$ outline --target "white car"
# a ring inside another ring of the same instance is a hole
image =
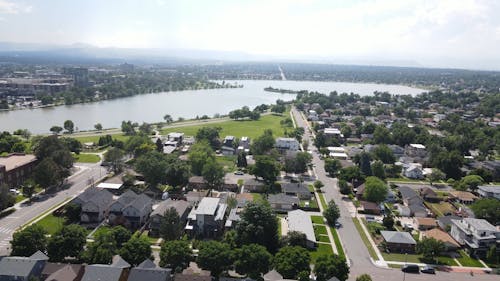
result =
[[[10,189],[9,191],[14,194],[17,195],[21,194],[20,193],[20,191],[16,189]]]

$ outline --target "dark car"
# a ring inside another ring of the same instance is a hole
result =
[[[418,265],[414,264],[409,264],[407,265],[406,265],[402,267],[402,271],[406,273],[417,273],[417,275],[420,271],[420,269]]]
[[[429,266],[426,266],[422,268],[421,271],[423,273],[431,274],[435,274],[435,269],[433,267]]]

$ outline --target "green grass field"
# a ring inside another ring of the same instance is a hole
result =
[[[359,234],[364,243],[367,248],[370,255],[374,260],[378,260],[378,259],[377,255],[363,229],[361,225],[359,220],[356,218],[352,218],[352,219]]]
[[[461,257],[456,259],[463,265],[461,266],[472,267],[485,267],[479,261],[469,256],[462,250],[459,251]]]
[[[38,225],[44,228],[44,229],[48,234],[52,235],[61,230],[64,225],[65,219],[66,218],[61,217],[57,217],[52,214],[50,214],[45,217],[36,223]]]
[[[71,137],[76,139],[82,143],[92,142],[94,143],[98,143],[100,137],[106,135],[106,133],[104,133],[99,135],[85,136],[71,135],[67,135],[67,137]],[[109,134],[111,135],[113,139],[116,139],[125,142],[129,137],[130,136],[126,136],[122,133],[117,133],[119,134]]]
[[[75,162],[86,163],[96,163],[100,161],[100,157],[99,156],[94,154],[89,154],[82,153],[78,154],[74,154],[73,157],[75,160]]]
[[[455,209],[451,204],[447,202],[433,203],[426,202],[425,204],[439,217],[443,216],[448,213],[454,214]]]
[[[412,254],[404,255],[406,254],[388,253],[384,253],[383,251],[382,255],[386,261],[396,261],[403,262],[407,261],[409,263],[425,263],[422,259],[422,255]],[[458,265],[453,259],[453,258],[445,256],[440,256],[436,257],[438,263],[442,265],[452,266],[456,266]]]
[[[325,224],[322,216],[311,216],[312,223],[317,224]]]
[[[284,130],[279,122],[288,116],[287,112],[283,116],[271,115],[263,115],[259,120],[253,121],[249,120],[241,121],[236,121],[232,120],[206,124],[202,125],[198,125],[181,127],[166,128],[161,130],[161,134],[167,134],[171,132],[181,132],[189,136],[195,136],[198,130],[203,127],[222,127],[220,134],[222,138],[227,135],[231,135],[237,137],[247,136],[253,139],[263,134],[264,130],[271,129],[275,137],[284,136]]]
[[[325,210],[327,209],[327,204],[323,194],[322,193],[318,193],[320,200],[321,205],[324,211]]]
[[[317,240],[317,241],[321,242],[330,243],[329,237],[326,235],[320,235]]]
[[[326,226],[322,225],[314,225],[314,230],[316,235],[322,235],[320,234],[327,235],[327,231]]]
[[[331,255],[334,253],[330,244],[318,244],[316,249],[311,251],[310,250],[311,262],[313,264],[315,264],[316,261],[319,256],[326,255]]]
[[[341,243],[336,229],[332,227],[330,227],[330,229],[332,233],[333,239],[334,237],[334,242],[338,252],[339,256],[346,258],[345,257],[345,253],[344,251]]]
[[[236,166],[237,156],[220,156],[216,157],[217,164],[218,163],[223,166],[226,173],[230,173],[236,171],[237,167]]]

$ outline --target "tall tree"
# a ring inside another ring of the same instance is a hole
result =
[[[72,224],[65,226],[58,232],[50,237],[47,247],[47,251],[51,261],[58,262],[63,261],[65,257],[79,257],[84,248],[86,241],[86,230],[82,226],[75,224]]]
[[[173,119],[171,115],[169,114],[165,114],[167,115],[164,115],[163,119],[164,119],[166,124],[169,124],[173,122]]]
[[[371,176],[372,175],[371,168],[371,159],[372,161],[370,154],[365,152],[362,152],[356,156],[360,158],[359,159],[358,164],[360,169],[363,174],[367,176]]]
[[[13,235],[13,240],[10,242],[12,250],[11,253],[12,256],[30,256],[39,250],[45,253],[47,243],[46,231],[40,225],[34,224],[19,231],[16,231]]]
[[[372,175],[379,178],[383,180],[386,177],[385,172],[384,164],[379,160],[372,162],[371,167]]]
[[[252,166],[250,172],[257,177],[261,177],[267,185],[273,184],[276,180],[279,173],[279,169],[278,164],[275,159],[269,156],[265,155],[259,155],[255,157],[255,165]]]
[[[349,268],[346,262],[345,258],[338,255],[332,254],[334,255],[323,255],[317,258],[314,270],[316,276],[318,281],[326,281],[333,277],[337,278],[341,281],[347,280],[349,273]]]
[[[103,232],[95,235],[94,240],[90,245],[87,245],[86,250],[83,252],[82,257],[87,263],[92,264],[110,264],[114,255],[115,255],[117,251],[117,247],[116,243],[115,238],[112,232]]]
[[[333,200],[330,200],[326,209],[324,210],[323,215],[327,221],[329,225],[333,226],[336,222],[340,216],[340,212],[339,208],[335,203]]]
[[[385,164],[393,164],[395,161],[395,157],[392,151],[388,146],[384,144],[385,145],[380,145],[376,147],[373,151],[373,154],[375,158],[381,161]]]
[[[145,260],[151,258],[152,253],[151,250],[151,246],[149,242],[146,237],[141,236],[137,235],[133,235],[128,241],[124,243],[119,251],[120,256],[135,267]]]
[[[275,145],[275,141],[272,130],[268,129],[266,129],[262,135],[256,138],[253,142],[251,146],[251,150],[253,155],[261,155],[265,154],[271,150],[274,146]]]
[[[190,168],[189,164],[185,161],[180,159],[175,155],[171,154],[166,156],[167,164],[166,173],[166,177],[167,183],[174,187],[186,185],[188,182],[190,175]]]
[[[116,243],[117,248],[121,248],[124,243],[128,241],[132,237],[132,233],[129,230],[122,226],[117,226],[113,227],[110,233],[112,234],[114,242]]]
[[[365,190],[363,196],[364,199],[371,202],[379,203],[384,201],[386,197],[388,192],[388,188],[387,186],[383,181],[376,177],[369,177],[366,179],[365,186]]]
[[[416,248],[417,253],[421,254],[423,255],[423,259],[427,262],[433,262],[435,261],[435,257],[439,255],[445,250],[445,246],[443,242],[435,239],[433,238],[424,238],[420,241],[418,241]]]
[[[330,175],[328,176],[334,177],[336,176],[342,167],[342,166],[339,160],[337,159],[326,158],[324,163],[324,167],[325,171],[326,172]]]
[[[33,172],[33,180],[43,188],[46,189],[57,184],[61,182],[64,177],[63,172],[59,166],[50,158],[46,158],[39,163],[35,168]]]
[[[74,130],[74,125],[73,121],[69,120],[66,120],[63,125],[64,128],[67,132],[68,130],[68,133],[72,134]]]
[[[166,181],[166,171],[168,164],[163,154],[155,151],[151,151],[142,156],[138,158],[135,164],[137,171],[141,173],[144,177],[147,183],[151,185],[151,186],[155,186]]]
[[[209,159],[216,159],[213,151],[209,145],[207,141],[202,141],[198,142],[192,146],[189,152],[188,157],[191,168],[192,173],[199,176],[202,175],[203,167],[208,160]]]
[[[50,129],[51,132],[56,135],[61,133],[63,130],[63,128],[59,126],[52,126]]]
[[[271,266],[272,256],[263,246],[256,244],[248,244],[250,245],[245,245],[235,251],[235,260],[234,264],[236,272],[240,274],[245,275],[255,280],[259,279],[261,275],[266,273],[270,270]]]
[[[175,240],[171,241],[167,241],[162,244],[160,254],[160,266],[164,267],[168,267],[172,268],[176,272],[180,272],[189,266],[189,262],[193,260],[193,254],[188,241],[184,240]]]
[[[240,213],[241,221],[236,225],[237,239],[239,245],[256,243],[266,247],[269,252],[274,253],[277,249],[279,240],[278,233],[278,223],[277,218],[273,211],[267,202],[250,202],[245,206],[244,210]]]
[[[274,260],[274,268],[286,279],[296,279],[299,273],[304,271],[309,272],[310,270],[310,254],[305,248],[297,246],[289,247],[291,246],[287,246],[280,249],[276,254]]]
[[[124,162],[124,154],[123,150],[115,147],[112,147],[105,152],[104,157],[104,161],[111,164],[111,166],[115,174],[117,174],[122,170]]]
[[[8,185],[6,184],[0,184],[0,211],[1,211],[9,207],[13,206],[16,200],[15,198],[9,190],[10,189]]]
[[[231,264],[231,259],[232,253],[230,247],[226,244],[221,242],[215,241],[208,241],[202,243],[200,247],[197,260],[197,264],[203,269],[210,271],[212,276],[217,277],[224,271],[228,269],[232,263]]]
[[[171,208],[167,209],[163,215],[160,222],[160,236],[166,241],[178,239],[181,233],[181,224],[179,216],[175,208],[171,207]]]
[[[219,149],[220,145],[220,135],[219,135],[222,129],[221,127],[202,127],[197,132],[195,137],[198,142],[204,140],[208,142],[211,147],[215,150]]]
[[[208,159],[208,160],[203,167],[202,171],[202,175],[207,185],[210,190],[215,189],[220,189],[222,186],[224,182],[224,178],[225,174],[223,167],[213,159]]]
[[[94,128],[98,131],[102,131],[103,127],[101,123],[96,123],[94,126]]]
[[[470,206],[477,218],[485,219],[491,223],[491,224],[496,225],[500,224],[500,200],[493,198],[483,198],[476,201]]]

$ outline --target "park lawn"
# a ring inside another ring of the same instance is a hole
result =
[[[262,115],[259,120],[237,120],[239,121],[231,120],[207,124],[179,127],[166,128],[161,130],[161,134],[167,134],[173,132],[181,132],[188,136],[195,136],[198,130],[203,127],[222,127],[220,134],[221,137],[231,135],[239,138],[243,136],[247,136],[253,139],[263,134],[264,130],[271,129],[275,137],[279,137],[284,136],[284,128],[281,126],[280,121],[285,119],[289,115],[286,113],[281,116],[275,115]]]
[[[75,159],[75,162],[84,163],[96,163],[100,161],[101,160],[99,156],[95,154],[91,154],[82,153],[78,154],[73,154],[73,158]]]
[[[76,139],[82,143],[88,143],[92,142],[95,144],[97,144],[101,136],[105,136],[107,134],[105,133],[101,134],[100,134],[85,136],[71,135],[67,135],[67,137],[71,137]],[[119,134],[109,134],[111,135],[113,139],[119,140],[124,142],[130,138],[130,136],[126,136],[122,133],[117,133]]]
[[[334,237],[334,242],[338,252],[339,256],[346,258],[345,257],[345,253],[342,246],[338,233],[336,229],[332,227],[330,227],[330,229],[332,233],[333,239]]]
[[[55,216],[51,213],[36,223],[38,225],[42,227],[48,234],[52,235],[59,231],[63,228],[65,222],[65,218],[63,217],[57,217]]]
[[[315,224],[325,224],[324,220],[322,216],[311,216],[312,223]]]
[[[363,242],[367,248],[369,253],[373,260],[378,260],[378,257],[375,250],[373,248],[361,225],[359,220],[356,218],[352,218],[352,219],[359,234]]]
[[[327,235],[327,231],[326,226],[322,225],[314,225],[314,231],[316,235],[317,236],[322,235],[320,234]]]
[[[331,255],[333,254],[333,250],[330,244],[324,244],[318,243],[316,249],[312,250],[310,250],[311,262],[313,264],[315,264],[317,258],[323,255]]]
[[[473,258],[469,256],[462,250],[460,250],[459,253],[462,256],[456,259],[463,265],[461,266],[472,267],[484,267],[482,263],[478,260]]]

